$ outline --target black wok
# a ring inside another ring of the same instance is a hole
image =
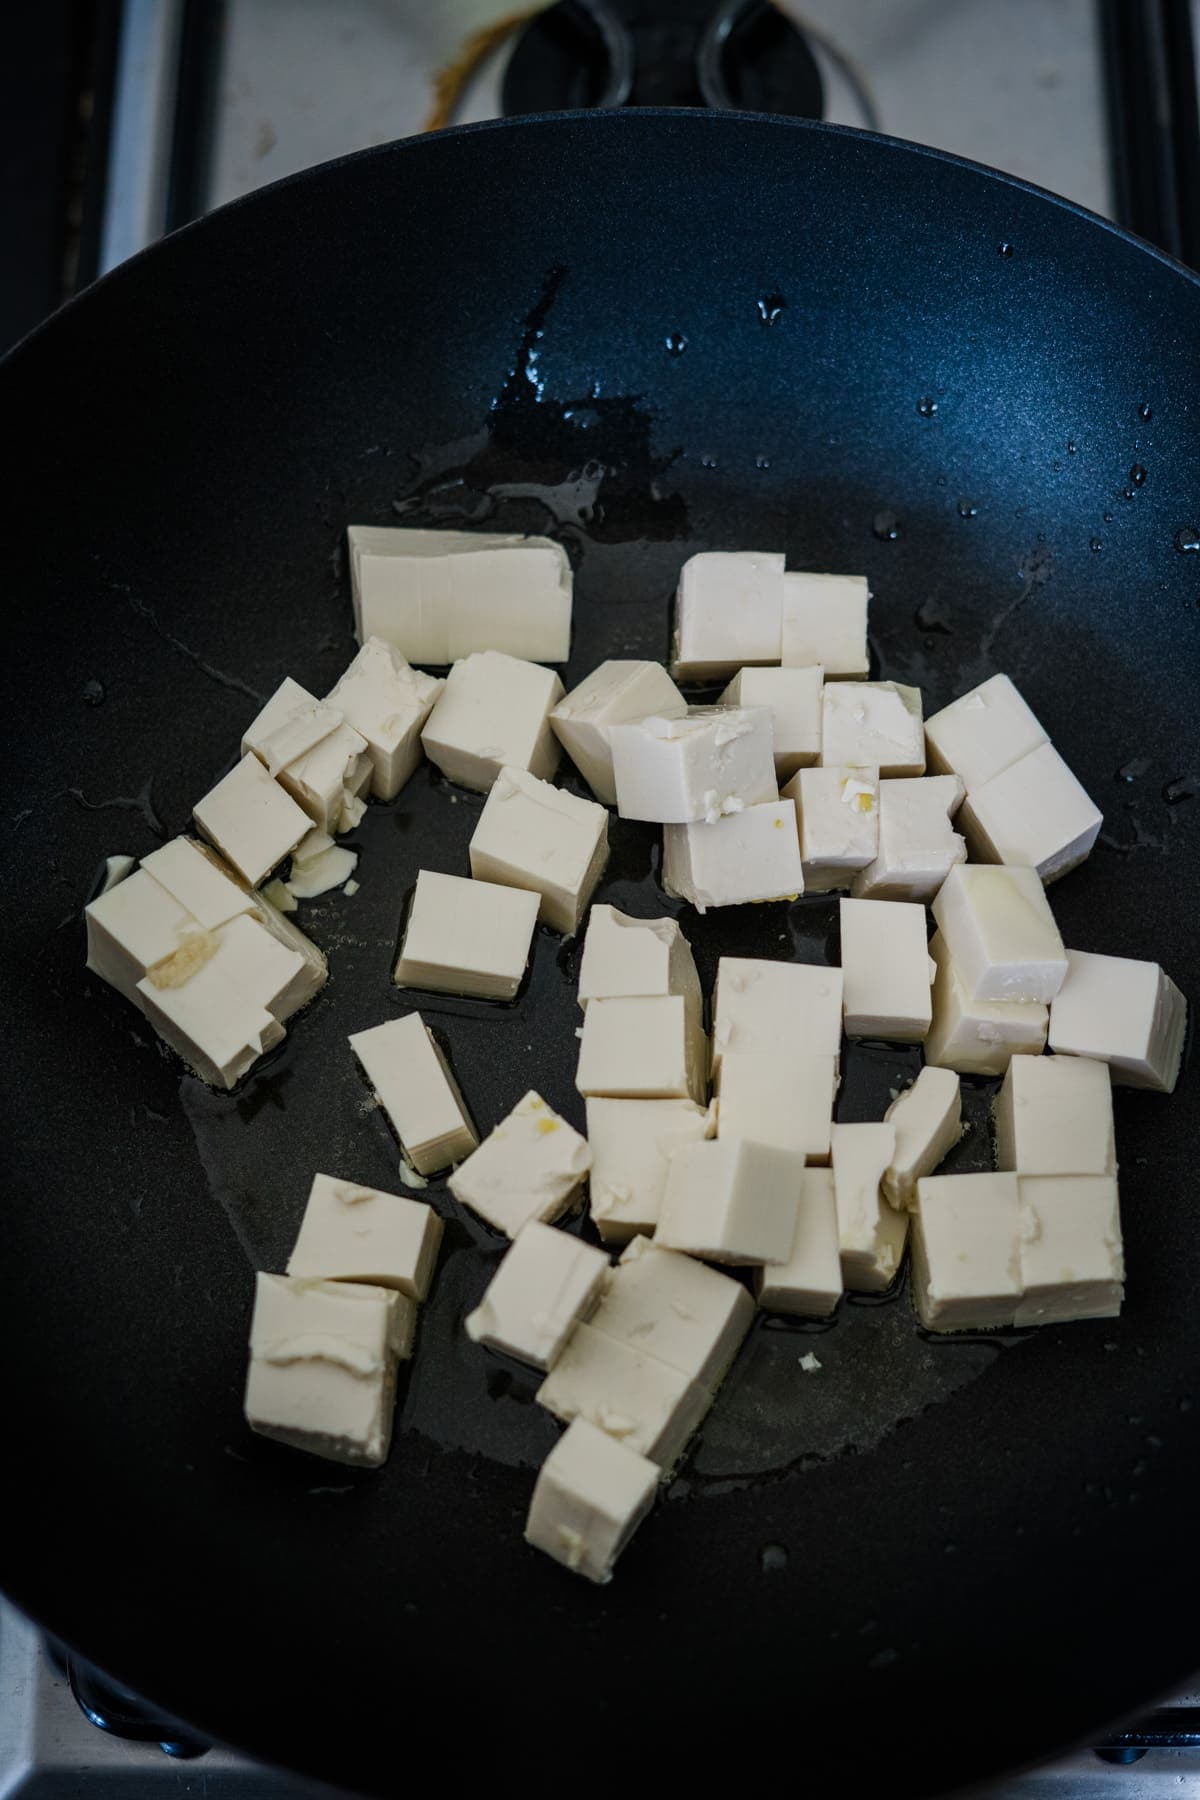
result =
[[[1010,671],[1108,816],[1097,853],[1051,896],[1069,945],[1160,959],[1194,997],[1199,801],[1167,802],[1195,766],[1200,574],[1200,283],[1161,256],[1065,203],[942,155],[834,129],[745,117],[643,113],[530,120],[386,147],[279,184],[138,257],[34,336],[0,370],[10,469],[3,487],[8,848],[0,869],[5,998],[3,1330],[8,1523],[0,1539],[0,1584],[64,1640],[192,1724],[265,1757],[374,1792],[399,1789],[418,1750],[448,1756],[456,1785],[504,1769],[536,1786],[693,1777],[735,1760],[740,1777],[927,1793],[1049,1754],[1145,1704],[1194,1667],[1200,1320],[1194,1085],[1116,1100],[1130,1289],[1122,1319],[980,1342],[927,1344],[907,1305],[849,1306],[823,1336],[760,1328],[687,1464],[606,1589],[590,1590],[520,1542],[533,1468],[555,1435],[522,1374],[495,1365],[458,1331],[499,1249],[435,1187],[451,1224],[387,1470],[349,1474],[250,1438],[239,1415],[252,1266],[281,1267],[314,1167],[394,1184],[397,1154],[343,1040],[409,1003],[387,980],[403,900],[421,863],[461,870],[478,803],[425,772],[360,830],[362,890],[314,903],[305,917],[332,957],[333,982],[278,1055],[233,1098],[213,1097],[157,1051],[132,1011],[83,972],[79,907],[104,852],[148,852],[230,760],[245,722],[286,671],[323,693],[353,652],[342,540],[347,521],[474,523],[560,532],[578,563],[573,680],[605,655],[666,653],[669,596],[680,561],[703,546],[786,548],[791,566],[867,571],[877,666],[940,704],[996,667]],[[531,1084],[581,1120],[572,1085],[576,948],[541,932],[530,982],[514,1006],[425,1001],[485,1128]],[[837,953],[833,907],[824,899],[685,919],[708,981],[720,948],[817,960]],[[663,910],[652,831],[623,826],[603,896],[645,914]],[[917,1053],[865,1048],[848,1057],[840,1117],[874,1117]],[[961,1168],[987,1165],[987,1084],[971,1085]]]

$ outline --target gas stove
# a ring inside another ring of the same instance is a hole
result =
[[[116,32],[100,33],[84,59],[80,111],[91,122],[63,202],[63,275],[29,299],[15,330],[170,228],[284,175],[347,152],[450,123],[568,107],[703,104],[819,118],[929,143],[1026,178],[1125,224],[1188,262],[1200,263],[1200,143],[1193,38],[1200,37],[1200,0],[926,0],[565,0],[551,8],[508,0],[439,0],[439,5],[317,0],[122,0]],[[0,1797],[207,1795],[212,1800],[282,1800],[330,1793],[196,1739],[68,1655],[0,1600]],[[1134,1731],[989,1790],[1009,1800],[1064,1796],[1127,1800],[1167,1794],[1200,1796],[1200,1688],[1172,1696]]]

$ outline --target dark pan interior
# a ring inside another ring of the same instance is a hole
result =
[[[1117,1093],[1129,1288],[1123,1317],[1014,1339],[926,1343],[907,1305],[848,1305],[827,1333],[760,1327],[684,1468],[606,1589],[591,1590],[521,1544],[533,1468],[554,1438],[526,1376],[467,1344],[458,1328],[500,1246],[446,1198],[448,1242],[385,1472],[350,1474],[250,1438],[239,1413],[252,1264],[281,1267],[315,1167],[389,1186],[397,1153],[343,1040],[414,1002],[388,983],[405,898],[422,863],[462,872],[479,803],[426,771],[359,830],[361,890],[304,909],[334,978],[278,1054],[231,1099],[212,1095],[161,1054],[131,1010],[84,973],[80,905],[106,851],[147,852],[227,764],[255,704],[288,672],[323,693],[353,653],[342,533],[348,521],[475,524],[560,534],[577,565],[572,681],[606,655],[665,655],[671,590],[681,560],[702,547],[786,548],[791,566],[867,572],[878,670],[921,685],[931,710],[998,667],[1011,673],[1108,816],[1095,856],[1051,894],[1068,945],[1158,959],[1195,996],[1198,799],[1168,800],[1197,768],[1200,556],[1179,548],[1200,523],[1200,287],[1178,267],[1064,204],[945,157],[825,127],[701,114],[539,119],[387,147],[283,184],[165,243],[74,305],[0,368],[10,465],[3,487],[8,850],[0,866],[5,1001],[3,1332],[10,1524],[0,1539],[0,1581],[16,1600],[99,1663],[203,1730],[346,1785],[393,1790],[415,1742],[450,1748],[458,1781],[537,1760],[539,1783],[586,1760],[590,1780],[701,1774],[735,1744],[746,1769],[832,1784],[849,1757],[866,1790],[927,1793],[1046,1754],[1147,1702],[1196,1663],[1194,1522],[1200,1342],[1194,1079],[1174,1096]],[[533,1084],[574,1120],[575,948],[540,930],[530,982],[512,1007],[423,998],[484,1128]],[[820,899],[683,918],[709,982],[719,951],[836,960],[836,908]],[[666,910],[651,830],[619,825],[602,897],[647,915]],[[876,1117],[917,1053],[869,1046],[848,1056],[839,1116]],[[970,1084],[962,1168],[987,1165],[987,1085]]]

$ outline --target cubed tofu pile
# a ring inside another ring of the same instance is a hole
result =
[[[510,1244],[464,1328],[483,1356],[499,1352],[541,1372],[537,1401],[567,1427],[535,1481],[527,1540],[589,1579],[603,1581],[695,1433],[759,1311],[826,1319],[846,1291],[881,1294],[896,1286],[911,1242],[911,1294],[921,1328],[939,1334],[1112,1316],[1124,1284],[1112,1085],[1173,1090],[1182,1057],[1186,1002],[1158,964],[1065,948],[1045,888],[1089,855],[1102,818],[1007,675],[997,674],[926,720],[918,688],[868,678],[868,585],[863,577],[791,572],[778,552],[702,552],[682,566],[671,662],[606,660],[567,694],[553,668],[570,650],[571,574],[561,547],[544,539],[354,526],[349,551],[359,656],[324,701],[287,680],[246,732],[240,762],[194,809],[204,845],[182,838],[156,852],[88,907],[89,964],[134,1002],[206,1080],[233,1086],[326,978],[323,958],[257,889],[290,856],[290,878],[269,888],[284,905],[347,878],[335,836],[358,823],[366,796],[392,800],[425,754],[449,781],[486,794],[463,870],[420,869],[390,976],[402,990],[510,1002],[522,988],[537,928],[584,937],[578,975],[580,1132],[514,1072],[509,1112],[481,1133],[452,1072],[452,1050],[416,1009],[354,1034],[349,1043],[416,1180],[448,1172],[448,1193]],[[429,1291],[442,1225],[431,1205],[317,1175],[287,1272],[259,1274],[245,1406],[252,1428],[319,1454],[375,1466],[387,1455],[397,1363],[412,1353],[416,1307]],[[673,901],[706,910],[807,894],[836,898],[840,966],[721,955],[708,1001]],[[636,918],[592,898],[605,871],[612,812],[662,828],[663,915]],[[835,1119],[846,1039],[923,1045],[922,1070],[877,1121]],[[960,1076],[997,1078],[994,1170],[937,1174],[962,1134]],[[690,704],[677,682],[725,684],[715,704]],[[564,750],[594,798],[554,784]],[[444,681],[410,665],[450,666]]]

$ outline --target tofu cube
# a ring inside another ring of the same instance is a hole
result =
[[[591,1315],[608,1278],[610,1263],[604,1253],[566,1232],[533,1219],[519,1229],[487,1287],[479,1306],[465,1320],[468,1337],[544,1371],[552,1367],[576,1325]]]
[[[538,662],[564,662],[569,655],[572,606],[572,576],[565,548],[551,539],[489,533],[350,526],[348,538],[356,628],[360,641],[377,634],[415,663],[445,664],[475,652],[497,651]]]
[[[972,999],[952,960],[941,932],[936,932],[928,947],[936,969],[932,993],[932,1023],[924,1045],[925,1063],[973,1075],[1003,1075],[1013,1056],[1040,1056],[1046,1045],[1049,1013],[1042,1002],[997,1002]]]
[[[274,778],[288,763],[311,749],[340,724],[344,716],[336,709],[322,705],[313,694],[289,676],[284,679],[244,732],[240,747],[242,756],[252,752]]]
[[[377,1468],[386,1460],[391,1438],[397,1361],[410,1354],[416,1307],[406,1295],[374,1285],[302,1280],[261,1273],[256,1276],[256,1295],[250,1335],[250,1359],[245,1394],[245,1414],[252,1431],[340,1463]]]
[[[575,1085],[582,1095],[632,1099],[705,1098],[707,1043],[699,1021],[683,995],[595,999],[589,1003],[585,1015]]]
[[[915,1309],[927,1331],[948,1332],[1013,1325],[1021,1300],[1018,1185],[1016,1177],[1007,1173],[971,1173],[920,1179],[913,1228],[912,1286]]]
[[[836,1309],[842,1293],[839,1233],[833,1173],[831,1168],[809,1167],[803,1171],[791,1252],[786,1263],[769,1265],[755,1271],[754,1282],[759,1306],[765,1311],[803,1316],[826,1317]]]
[[[753,1323],[754,1305],[743,1285],[689,1256],[654,1245],[646,1237],[635,1237],[611,1273],[591,1323],[594,1329],[668,1365],[712,1393],[719,1386]]]
[[[171,959],[191,940],[205,935],[205,930],[186,907],[182,905],[145,870],[138,870],[85,906],[88,967],[141,1010],[143,1001],[137,987],[152,966]]]
[[[971,999],[1047,1003],[1055,997],[1067,974],[1067,955],[1040,880],[1034,870],[991,865],[960,864],[951,870],[931,907],[950,956]]]
[[[370,792],[376,799],[392,801],[410,779],[422,757],[421,731],[446,683],[411,667],[399,650],[379,636],[368,636],[355,658],[328,696],[328,703],[340,709],[347,723],[364,739],[371,766]]]
[[[550,670],[495,650],[471,654],[454,664],[420,735],[426,754],[450,781],[486,794],[503,767],[518,768],[549,781],[559,761],[559,747],[548,718],[564,691],[561,680]]]
[[[543,1464],[536,1482],[525,1529],[525,1540],[574,1572],[596,1583],[608,1583],[617,1559],[652,1506],[660,1472],[655,1464],[581,1417],[576,1417]]]
[[[1116,1162],[1111,1085],[1107,1064],[1080,1057],[1016,1057],[1010,1064],[994,1106],[996,1167],[1029,1176],[1116,1174]]]
[[[872,682],[826,682],[822,694],[822,764],[835,767],[846,765],[877,768],[883,777],[920,776],[925,772],[925,756],[920,689],[889,681]]]
[[[932,1020],[931,983],[933,968],[927,948],[925,909],[915,902],[843,899],[839,902],[844,1002],[845,1035],[914,1043],[925,1038]]]
[[[349,1042],[390,1121],[410,1164],[419,1174],[428,1175],[461,1160],[475,1150],[478,1139],[461,1094],[439,1046],[418,1012],[351,1035]]]
[[[1058,752],[1049,744],[1043,744],[972,792],[962,811],[961,820],[974,860],[1033,868],[1045,884],[1057,879],[1082,862],[1091,852],[1103,822],[1103,816]]]
[[[779,663],[781,646],[784,555],[778,552],[700,552],[684,562],[678,583],[671,674],[678,680],[725,680],[743,665]]]
[[[244,991],[216,955],[222,944],[217,934],[203,934],[178,953],[174,968],[161,964],[138,984],[139,1004],[159,1035],[203,1081],[214,1087],[230,1091],[261,1057],[283,1040],[284,1027],[263,1002]],[[234,920],[224,933],[243,923],[253,928],[253,920]],[[261,946],[274,943],[265,933],[260,933]],[[198,958],[211,948],[212,953],[201,963]]]
[[[666,1188],[654,1241],[661,1248],[679,1250],[727,1264],[783,1263],[790,1254],[795,1230],[795,1205],[804,1166],[803,1155],[745,1139],[692,1143],[677,1150],[670,1159]]]
[[[248,754],[193,807],[196,826],[252,888],[257,886],[295,848],[311,827],[310,817],[269,773],[255,755]]]
[[[603,806],[560,790],[522,769],[502,768],[490,792],[470,842],[470,867],[474,879],[528,891],[539,897],[538,917],[552,928],[569,935],[576,932],[608,859],[608,812]]]
[[[925,721],[925,734],[929,766],[934,772],[958,774],[970,794],[1048,741],[1046,733],[1008,676],[998,673]]]
[[[1114,1084],[1173,1092],[1180,1072],[1186,1024],[1186,998],[1157,963],[1069,950],[1067,976],[1051,1004],[1049,1020],[1049,1045],[1055,1053],[1091,1057],[1108,1063]]]
[[[371,768],[365,739],[348,724],[341,709],[319,701],[289,676],[247,729],[242,741],[243,754],[252,751],[273,778],[277,779],[318,828],[331,833],[351,829],[361,818],[363,808],[357,797],[370,785]]]
[[[539,895],[518,889],[422,869],[418,876],[393,980],[400,986],[507,1001],[515,996],[524,976],[540,906]]]
[[[902,1262],[908,1227],[908,1216],[884,1202],[880,1183],[895,1157],[896,1131],[891,1123],[834,1124],[832,1135],[832,1161],[843,1287],[851,1291],[877,1292],[886,1290],[894,1281]]]
[[[640,1233],[653,1233],[658,1223],[671,1153],[686,1143],[699,1142],[713,1134],[713,1112],[685,1099],[645,1100],[594,1098],[586,1101],[588,1143],[592,1156],[589,1191],[591,1217],[604,1243],[624,1243]]]
[[[776,779],[782,784],[801,768],[818,763],[821,746],[821,694],[823,671],[819,666],[788,668],[765,667],[741,669],[721,695],[719,705],[736,708],[766,708],[772,714]]]
[[[799,831],[804,884],[807,892],[826,892],[850,886],[856,874],[877,860],[879,853],[879,775],[877,769],[846,766],[803,769],[784,787],[783,795],[795,804]]]
[[[699,1025],[702,1012],[702,993],[692,951],[677,922],[668,918],[642,919],[632,917],[609,905],[597,904],[590,909],[578,984],[579,1005],[585,1010],[592,999],[682,995]]]
[[[216,930],[237,916],[255,911],[255,901],[252,895],[232,878],[213,853],[186,836],[178,836],[141,859],[141,869],[170,894],[204,930]]]
[[[948,1069],[926,1065],[913,1083],[891,1103],[883,1118],[894,1127],[896,1135],[895,1150],[881,1182],[884,1195],[894,1207],[911,1211],[915,1205],[917,1182],[937,1168],[962,1136],[961,1109],[961,1085],[957,1074]]]
[[[714,907],[796,898],[803,890],[803,875],[794,806],[787,800],[747,807],[715,822],[664,826],[663,840],[663,884],[667,893],[693,904],[700,914]]]
[[[1086,1176],[1021,1176],[1017,1178],[1020,1206],[1019,1262],[1022,1292],[1013,1321],[1019,1326],[1061,1323],[1079,1319],[1116,1317],[1123,1301],[1124,1263],[1117,1180],[1113,1174]]]
[[[714,1023],[712,1057],[713,1083],[720,1089],[720,1075],[725,1051],[769,1052],[781,1059],[807,1055],[839,1057],[842,1034],[843,976],[841,969],[817,965],[725,956],[719,959],[713,999]]]
[[[319,1173],[314,1176],[297,1240],[287,1266],[287,1274],[295,1278],[361,1282],[396,1290],[421,1303],[428,1295],[443,1231],[441,1218],[427,1203]]]
[[[772,717],[766,708],[692,708],[685,717],[649,716],[637,721],[614,724],[609,732],[619,813],[622,817],[660,823],[714,822],[750,806],[779,799],[774,770]]]
[[[711,1394],[703,1386],[649,1354],[598,1331],[591,1323],[579,1323],[537,1393],[537,1402],[566,1423],[580,1417],[667,1472],[675,1466],[711,1403]]]
[[[783,576],[781,659],[784,667],[823,667],[825,679],[865,677],[868,672],[868,585],[865,576],[789,572]]]
[[[966,860],[967,844],[949,823],[963,800],[964,789],[958,776],[937,776],[881,781],[879,788],[879,852],[877,858],[855,876],[850,892],[857,898],[927,902],[933,899],[952,867]]]
[[[747,1139],[802,1153],[808,1163],[827,1163],[829,1158],[832,1111],[838,1083],[837,1060],[834,1056],[759,1050],[727,1050],[722,1058],[718,1128],[718,1139]]]
[[[564,1214],[577,1196],[591,1164],[588,1143],[532,1089],[449,1177],[450,1192],[497,1230],[513,1238],[530,1221],[552,1222]]]
[[[588,677],[560,700],[551,713],[550,722],[556,737],[597,797],[607,805],[615,805],[617,800],[610,735],[611,726],[652,715],[662,718],[684,717],[688,710],[687,702],[661,664],[649,661],[614,660],[601,663]]]

